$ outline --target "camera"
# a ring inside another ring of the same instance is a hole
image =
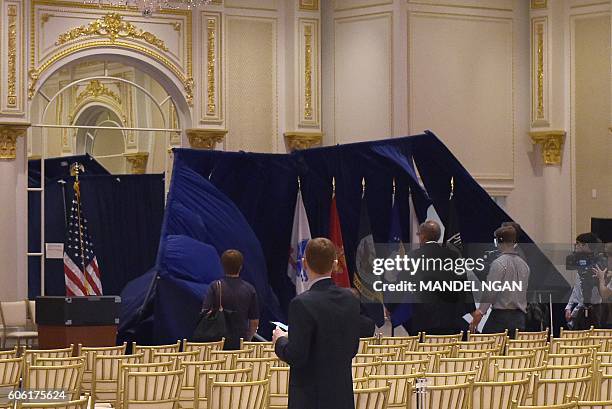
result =
[[[566,257],[566,269],[569,270],[589,271],[596,265],[603,269],[608,268],[608,257],[606,253],[591,253],[577,252],[573,252]]]

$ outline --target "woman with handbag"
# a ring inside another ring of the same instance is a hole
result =
[[[226,277],[211,283],[204,298],[200,320],[192,338],[195,342],[204,342],[217,341],[225,337],[224,350],[234,350],[240,348],[240,338],[250,342],[258,328],[259,320],[259,310],[256,290],[251,284],[241,279],[240,274],[243,264],[243,254],[237,250],[230,249],[225,251],[221,257],[221,263]]]

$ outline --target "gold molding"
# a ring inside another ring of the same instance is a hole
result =
[[[78,94],[75,101],[75,105],[78,106],[87,98],[97,98],[101,96],[106,96],[111,98],[115,101],[120,105],[122,104],[121,97],[107,87],[98,80],[91,80],[84,90]]]
[[[288,132],[284,133],[284,137],[286,142],[287,148],[289,151],[300,150],[311,148],[316,146],[320,146],[322,143],[323,132],[304,132],[296,131],[294,132]]]
[[[530,136],[534,145],[539,144],[542,150],[542,159],[546,165],[561,165],[562,159],[562,153],[566,132],[562,130],[551,130],[547,131],[533,131],[529,133]]]
[[[148,152],[139,152],[135,153],[125,153],[124,156],[127,162],[131,167],[131,174],[142,174],[146,173],[146,170],[149,154]]]
[[[307,120],[313,120],[312,88],[312,39],[313,35],[312,31],[313,25],[304,25],[304,43],[305,41],[304,50],[304,82],[305,87],[304,94],[304,118]]]
[[[299,8],[300,10],[309,11],[318,11],[319,9],[319,0],[299,0]]]
[[[207,54],[207,101],[206,116],[214,116],[217,111],[217,107],[215,98],[216,86],[215,81],[216,47],[217,29],[216,18],[207,18],[207,43],[208,47]]]
[[[536,78],[537,82],[537,101],[536,120],[544,120],[544,23],[536,23],[536,28],[537,46],[536,50],[537,64]]]
[[[185,39],[186,66],[184,71],[168,58],[153,50],[138,44],[134,44],[118,39],[113,42],[108,39],[101,39],[90,41],[84,40],[62,50],[41,62],[36,62],[37,31],[36,16],[37,6],[63,7],[67,9],[85,9],[95,13],[101,10],[108,11],[138,13],[138,8],[132,7],[106,5],[102,7],[90,4],[66,1],[32,0],[30,8],[30,68],[28,72],[29,83],[28,92],[28,98],[32,99],[35,93],[37,84],[40,77],[45,72],[55,63],[77,52],[94,48],[106,47],[127,49],[144,55],[160,63],[172,72],[183,86],[186,101],[189,106],[193,106],[194,92],[193,63],[192,16],[192,12],[188,10],[161,10],[158,14],[168,16],[181,16],[185,18]]]
[[[546,9],[547,7],[547,0],[531,0],[530,5],[532,10],[533,9]]]
[[[133,24],[123,20],[122,16],[115,12],[110,12],[102,17],[91,22],[86,26],[84,25],[71,29],[64,33],[59,35],[58,39],[54,44],[59,46],[81,37],[100,36],[108,38],[111,42],[115,42],[119,38],[125,38],[140,39],[164,51],[169,51],[164,41],[151,33],[138,28]]]
[[[187,129],[186,133],[191,147],[195,149],[214,150],[216,144],[222,142],[229,130],[217,129],[208,129],[194,128],[192,129]]]
[[[11,160],[16,159],[16,147],[17,137],[24,136],[31,124],[15,123],[0,123],[0,159]]]
[[[7,65],[8,67],[7,106],[13,108],[17,106],[16,84],[17,72],[16,62],[17,56],[17,6],[13,4],[8,6],[8,48]]]

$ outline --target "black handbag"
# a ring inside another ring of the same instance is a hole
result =
[[[215,310],[214,306],[208,310],[202,311],[199,321],[192,335],[191,340],[195,342],[210,342],[219,341],[224,338],[227,340],[232,337],[231,319],[235,312],[223,308],[222,299],[222,286],[219,280],[216,282],[219,292],[219,308]]]

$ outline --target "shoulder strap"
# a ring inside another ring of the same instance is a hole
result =
[[[222,300],[222,287],[221,280],[219,280],[217,281],[219,292],[219,311],[223,311]]]

